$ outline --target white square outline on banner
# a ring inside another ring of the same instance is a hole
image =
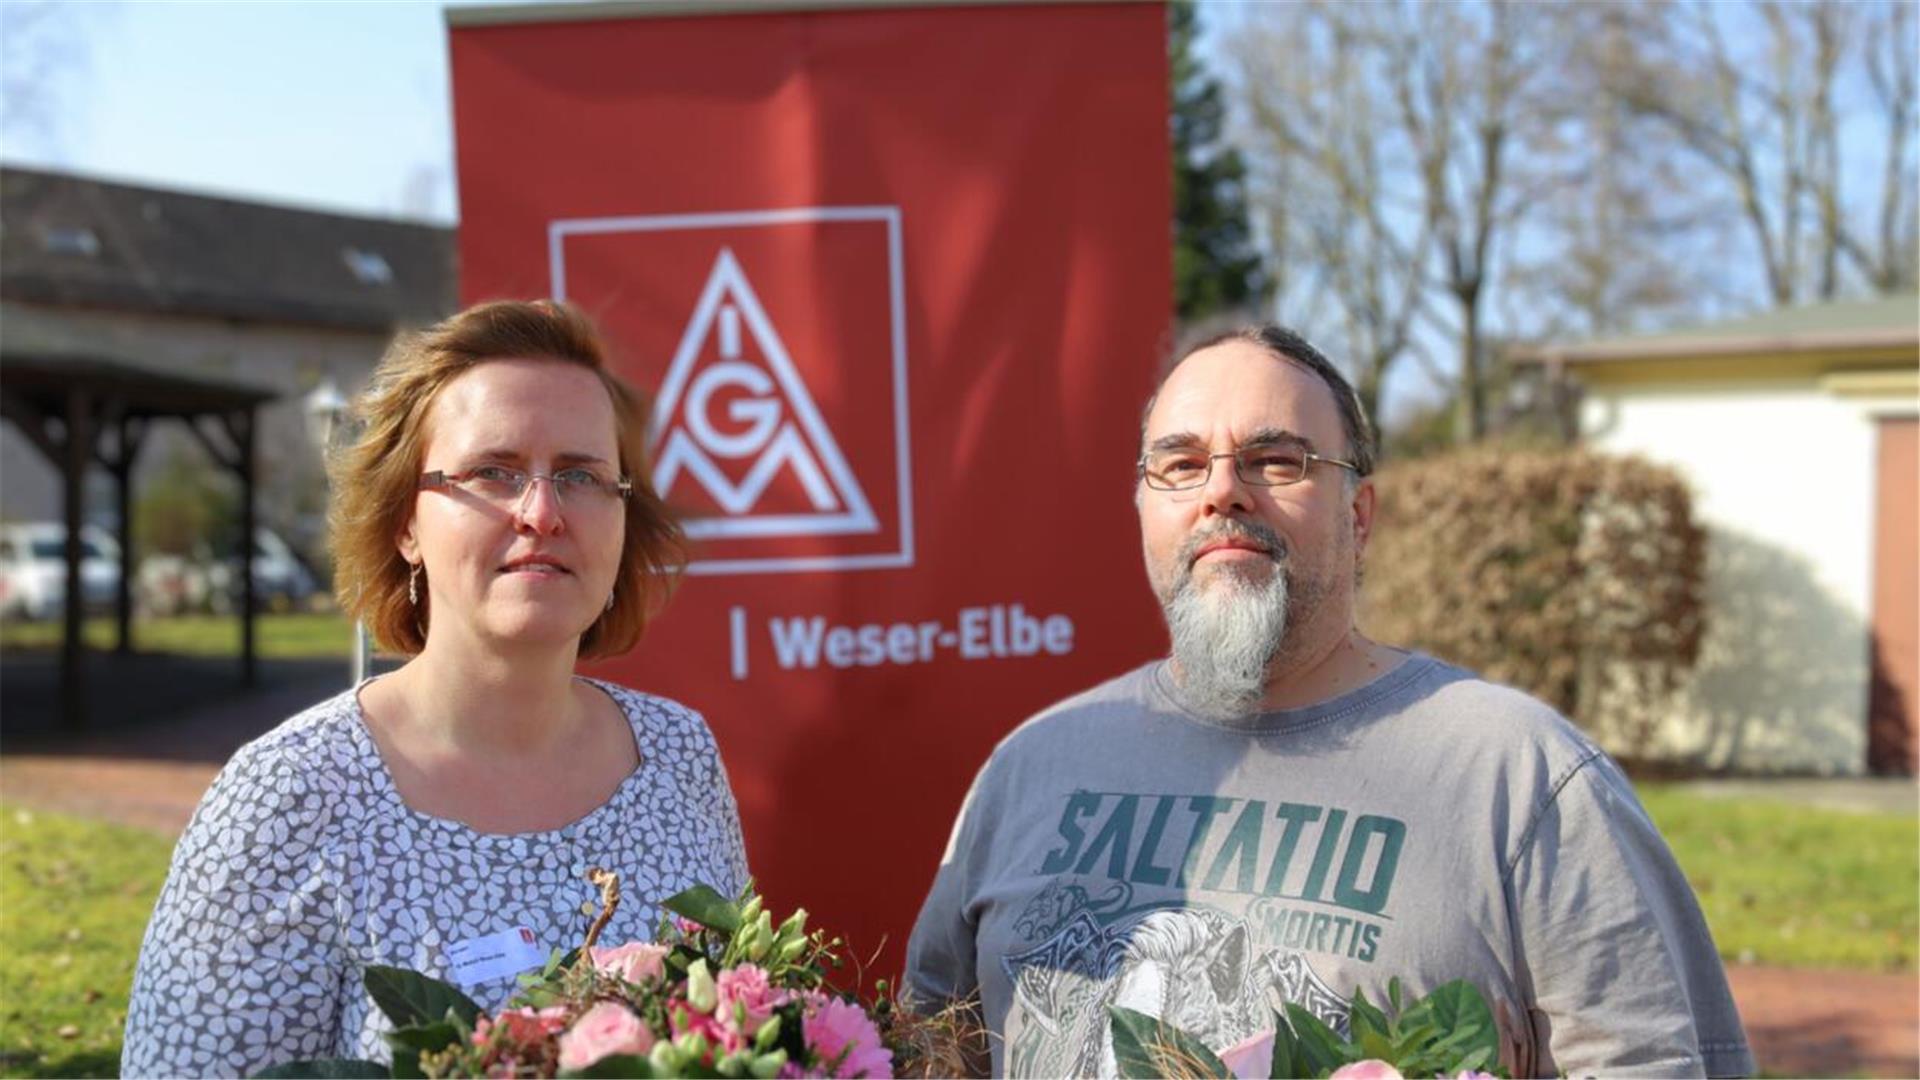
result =
[[[566,300],[565,239],[570,236],[628,232],[677,231],[742,226],[764,226],[822,222],[882,221],[887,227],[896,456],[898,484],[900,544],[898,551],[884,554],[744,559],[712,559],[690,562],[685,571],[691,575],[745,574],[905,568],[915,565],[905,335],[901,211],[897,205],[796,207],[789,209],[562,219],[551,220],[548,225],[551,293],[556,300]]]

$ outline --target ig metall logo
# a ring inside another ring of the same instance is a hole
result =
[[[554,295],[578,299],[623,341],[638,344],[641,381],[657,388],[651,436],[654,486],[678,512],[695,549],[692,573],[785,573],[907,567],[914,561],[900,210],[882,205],[558,220],[548,227]]]

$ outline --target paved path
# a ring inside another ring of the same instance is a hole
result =
[[[179,833],[220,765],[241,743],[344,684],[329,675],[325,679],[292,678],[273,688],[140,728],[101,732],[62,749],[33,739],[29,754],[16,752],[16,743],[0,754],[0,796],[13,804],[116,821],[171,836]],[[1735,965],[1727,971],[1762,1072],[1775,1076],[1920,1077],[1920,976],[1776,969]],[[1766,797],[1849,809],[1914,813],[1919,801],[1912,781],[1708,781],[1695,785],[1703,795]]]
[[[1792,1077],[1856,1076],[1887,1077],[1920,1077],[1920,976],[1779,969],[1734,965],[1727,972],[1760,1069],[1768,1075]]]

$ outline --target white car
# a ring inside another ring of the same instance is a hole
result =
[[[58,618],[64,610],[65,580],[65,527],[59,523],[39,522],[0,526],[0,613],[36,620]],[[119,582],[119,548],[109,532],[96,526],[83,526],[81,537],[81,583],[84,608],[107,608],[113,604]]]
[[[256,528],[252,567],[257,609],[275,611],[302,609],[317,590],[315,578],[302,561],[278,535],[263,526]],[[238,609],[240,601],[234,554],[230,551],[206,564],[211,601],[216,611],[230,612]]]
[[[157,616],[199,611],[227,613],[237,610],[238,601],[233,552],[228,551],[216,557],[210,545],[198,544],[192,558],[160,554],[143,558],[135,580],[142,610]],[[299,610],[307,605],[318,587],[312,572],[277,534],[262,526],[256,530],[253,571],[257,607],[263,610]]]

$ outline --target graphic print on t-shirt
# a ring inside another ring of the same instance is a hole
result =
[[[1329,985],[1313,968],[1317,955],[1371,965],[1389,931],[1388,901],[1407,830],[1404,821],[1341,807],[1218,796],[1077,791],[1065,797],[1052,847],[1034,870],[1051,881],[1024,908],[1015,931],[1033,946],[1003,959],[1013,990],[1005,1063],[1008,1075],[1114,1075],[1115,1065],[1106,1007],[1120,1005],[1163,1018],[1219,1051],[1272,1026],[1271,1013],[1292,1001],[1345,1034],[1348,993]]]

